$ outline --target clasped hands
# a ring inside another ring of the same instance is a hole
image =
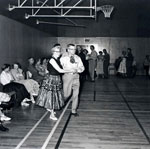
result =
[[[73,74],[78,73],[78,69],[76,68],[71,68],[69,69],[65,69],[68,71],[65,73],[69,73]]]
[[[75,73],[73,74],[78,73],[78,70],[74,68],[70,70],[73,72],[71,73]]]

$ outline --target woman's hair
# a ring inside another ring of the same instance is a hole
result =
[[[127,50],[131,52],[133,50],[131,48],[127,48]]]
[[[60,50],[60,48],[56,46],[57,47],[53,47],[51,50],[52,54],[57,50],[61,51]]]
[[[95,49],[94,45],[91,45],[90,47],[93,51]]]
[[[5,64],[1,67],[2,71],[8,68],[10,68],[10,64]]]
[[[126,51],[122,51],[122,55],[126,56],[124,55],[126,55]]]
[[[99,50],[99,54],[102,54],[104,52],[100,51]]]
[[[73,44],[68,44],[67,47],[74,46],[76,45]]]
[[[14,65],[18,65],[18,68],[21,68],[21,64],[19,62],[15,62],[12,66],[14,69]]]
[[[87,51],[89,50],[85,49],[82,51],[87,54],[89,52]]]
[[[41,58],[39,58],[35,61],[35,63],[36,65],[39,61],[41,65]]]
[[[53,45],[53,47],[62,46],[58,43],[57,43]]]

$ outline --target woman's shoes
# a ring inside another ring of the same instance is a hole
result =
[[[10,121],[11,119],[11,118],[6,116],[3,114],[2,116],[1,114],[0,121]]]
[[[57,121],[58,118],[54,115],[50,115],[50,119],[55,120],[53,121]]]
[[[26,98],[22,101],[25,102],[31,101],[31,99]]]
[[[47,110],[47,111],[52,112],[52,110],[48,109]],[[56,112],[54,112],[52,113],[56,114]]]
[[[29,104],[25,102],[21,102],[21,105],[26,107],[30,105]]]

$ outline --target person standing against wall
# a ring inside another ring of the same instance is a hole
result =
[[[150,61],[150,56],[148,55],[146,55],[143,63],[143,67],[145,71],[146,77],[149,77],[149,73]]]
[[[96,67],[97,53],[95,50],[95,48],[92,44],[90,47],[91,51],[91,54],[88,55],[89,67],[89,72],[91,79],[92,82],[94,82],[94,78],[95,80],[94,75]]]
[[[97,79],[101,77],[102,79],[104,77],[103,66],[103,61],[104,59],[102,54],[104,53],[101,51],[99,51],[99,55],[97,57],[97,65],[96,69]]]
[[[132,66],[134,58],[133,59],[132,51],[129,47],[127,50],[126,64],[127,72],[127,77],[130,78],[132,77]]]
[[[63,54],[61,58],[60,59],[61,64],[63,68],[64,69],[68,69],[66,70],[73,69],[77,71],[73,73],[65,73],[62,78],[63,78],[63,85],[64,95],[65,99],[67,99],[71,96],[72,103],[72,107],[71,114],[75,116],[79,116],[77,112],[78,103],[78,99],[80,84],[79,77],[79,73],[82,73],[84,71],[84,67],[80,57],[75,54],[76,50],[75,45],[73,44],[68,44],[67,47],[67,52]],[[72,97],[71,95],[72,92]]]
[[[110,56],[105,48],[104,50],[103,48],[104,58],[103,65],[104,77],[106,80],[109,76],[108,69],[110,62]]]

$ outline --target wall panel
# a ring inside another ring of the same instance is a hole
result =
[[[55,37],[50,37],[50,35],[37,30],[26,25],[20,23],[16,21],[10,19],[6,17],[0,15],[0,68],[4,63],[8,63],[12,64],[13,62],[17,62],[21,63],[24,68],[27,64],[27,60],[29,57],[33,57],[37,58],[47,56],[49,56],[49,51],[53,44],[57,42],[57,38]]]
[[[98,44],[98,46],[96,50],[99,51],[103,50],[105,48],[110,53],[111,63],[114,63],[116,58],[118,58],[121,54],[122,50],[126,50],[127,48],[131,48],[133,52],[134,57],[137,62],[138,71],[137,74],[143,74],[143,61],[146,54],[149,54],[150,56],[150,38],[137,38],[113,37],[87,37],[81,38],[65,37],[58,37],[58,41],[62,46],[64,50],[66,49],[66,45],[69,43],[78,44]],[[86,38],[89,39],[89,42],[85,42],[85,40]]]

